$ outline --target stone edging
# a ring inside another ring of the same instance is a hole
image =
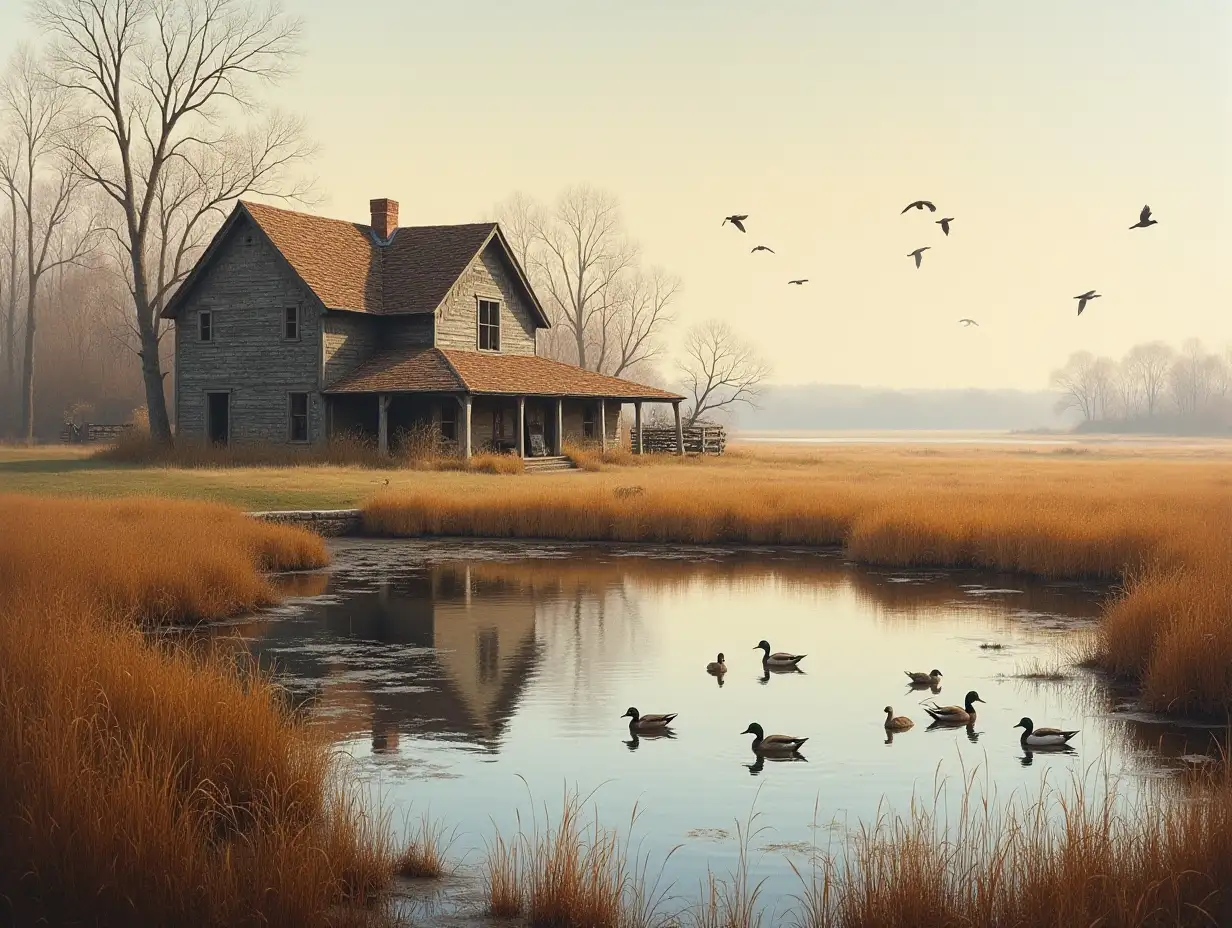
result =
[[[250,517],[266,522],[298,526],[326,537],[333,537],[358,534],[363,526],[362,509],[336,509],[334,510],[296,510],[251,512],[247,513]]]

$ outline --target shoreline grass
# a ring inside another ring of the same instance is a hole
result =
[[[140,625],[210,619],[249,610],[276,598],[261,570],[321,566],[326,554],[320,539],[294,530],[255,522],[232,510],[192,503],[75,501],[3,496],[0,505],[0,726],[0,894],[21,922],[152,925],[327,925],[340,906],[361,906],[377,899],[390,877],[392,858],[388,829],[344,785],[328,745],[295,722],[293,711],[272,681],[241,667],[223,647],[190,649],[147,640]]]

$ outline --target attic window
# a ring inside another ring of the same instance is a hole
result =
[[[250,246],[253,244],[253,236],[249,233],[245,238],[245,245]]]
[[[497,301],[482,299],[478,299],[478,350],[500,351],[500,305]]]

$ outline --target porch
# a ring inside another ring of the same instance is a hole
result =
[[[602,450],[626,445],[636,455],[646,451],[643,407],[648,401],[672,405],[675,427],[674,453],[684,454],[685,446],[679,399],[630,399],[626,397],[563,396],[442,393],[391,390],[387,392],[326,394],[326,431],[330,438],[349,434],[376,441],[381,454],[399,453],[413,443],[431,442],[436,450],[468,458],[479,453],[510,453],[526,459],[560,456],[566,444],[596,447]],[[633,422],[627,438],[622,432],[622,413],[625,405],[633,406]],[[664,447],[660,438],[655,450]]]

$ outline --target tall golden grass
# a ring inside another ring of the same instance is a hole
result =
[[[745,458],[690,467],[638,467],[636,496],[618,492],[630,473],[621,467],[580,480],[469,487],[467,493],[443,493],[435,486],[381,493],[365,506],[365,527],[371,533],[704,544],[841,545],[852,559],[878,565],[985,568],[1055,578],[1095,578],[1125,585],[1125,593],[1108,607],[1098,661],[1111,672],[1140,682],[1145,703],[1157,711],[1225,716],[1232,704],[1232,622],[1226,621],[1232,589],[1232,469],[1222,461],[959,453],[932,455],[866,452],[769,461]]]
[[[261,570],[320,566],[326,554],[318,538],[209,505],[148,500],[113,503],[5,496],[0,501],[0,713],[0,893],[16,921],[110,925],[326,925],[340,904],[371,901],[390,877],[391,851],[384,822],[374,821],[340,783],[327,747],[296,724],[290,708],[269,681],[239,666],[224,649],[194,651],[149,643],[138,624],[206,619],[250,609],[275,597]]]

